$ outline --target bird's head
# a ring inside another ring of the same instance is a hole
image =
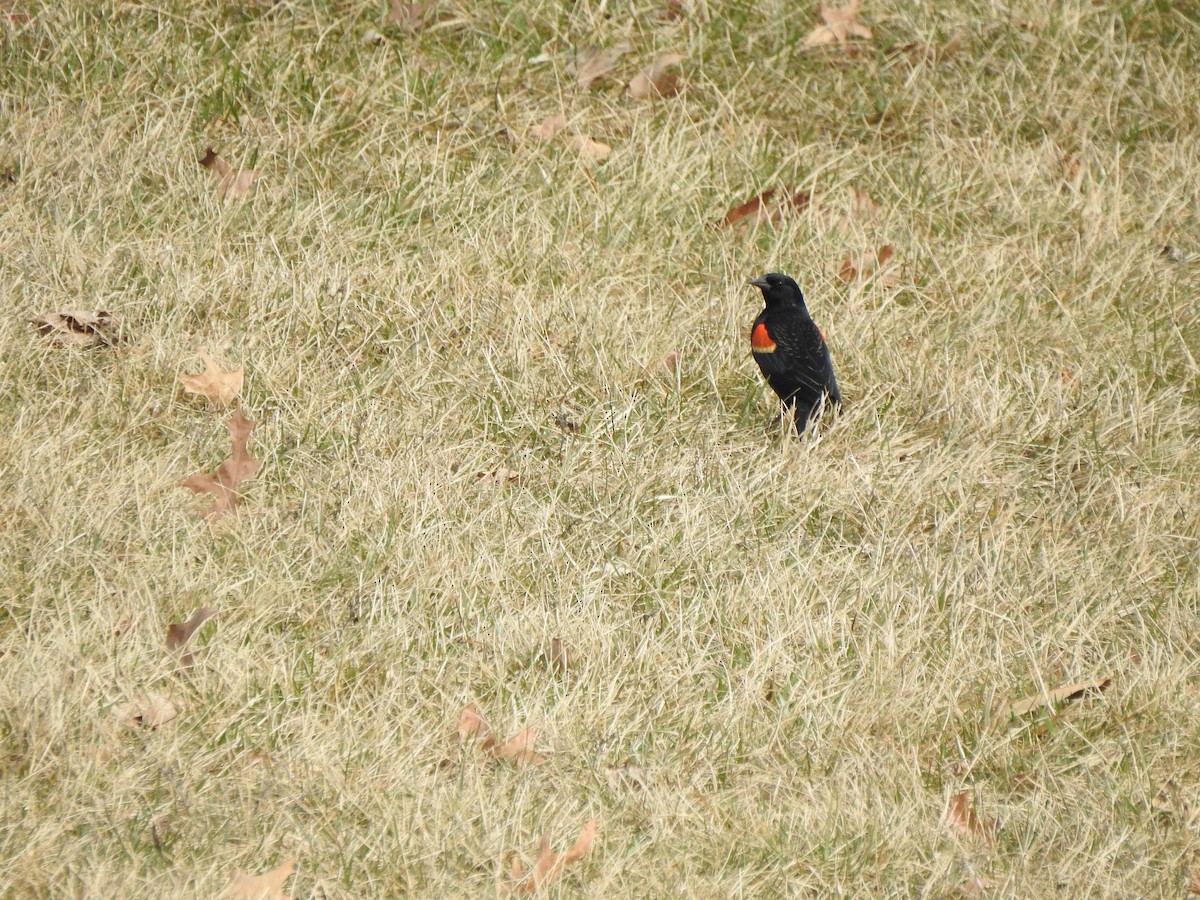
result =
[[[779,273],[770,273],[751,280],[747,283],[760,288],[768,308],[783,308],[792,307],[805,308],[805,301],[799,285],[789,276]]]

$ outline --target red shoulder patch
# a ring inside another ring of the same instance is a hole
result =
[[[776,344],[770,337],[765,324],[759,323],[754,327],[751,337],[751,344],[753,352],[768,353],[773,352],[776,348]]]

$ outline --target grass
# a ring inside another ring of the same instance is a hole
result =
[[[1194,95],[1200,16],[1190,3],[864,5],[875,39],[854,53],[797,50],[817,18],[804,4],[701,2],[664,24],[654,4],[444,4],[440,22],[410,34],[384,24],[382,3],[27,3],[28,21],[0,24],[0,280],[9,313],[0,318],[0,710],[0,885],[7,896],[214,896],[234,875],[297,858],[294,896],[484,896],[506,882],[513,852],[530,865],[541,833],[562,850],[595,815],[600,839],[547,893],[595,896],[957,895],[974,875],[996,896],[1179,896],[1200,870],[1200,763],[1198,267],[1161,258],[1164,243],[1197,254],[1200,111]],[[745,279],[772,269],[797,275],[833,348],[846,414],[805,443],[782,432],[745,338],[760,301]],[[252,451],[265,461],[236,514],[210,527],[178,480],[215,467],[229,451],[224,416],[180,389],[201,348],[245,369]],[[132,335],[121,349],[63,349],[34,332],[29,316],[77,307],[110,309]],[[522,770],[460,745],[454,724],[473,700],[503,737],[532,724],[546,762]],[[817,207],[754,230],[712,228],[730,207],[781,183],[816,192]],[[685,53],[683,95],[636,104],[619,87],[659,50]],[[564,146],[519,139],[556,112],[615,149],[604,164],[586,167]],[[1113,678],[1108,690],[1011,723],[996,714],[1004,702],[1098,675]],[[568,72],[572,46],[630,42],[616,81],[580,92]],[[199,159],[207,146],[261,175],[246,201],[222,203]],[[164,631],[202,605],[221,610],[193,639],[199,664],[178,676]],[[894,243],[898,281],[841,282],[841,258]],[[158,730],[129,727],[118,710],[149,690],[171,698],[180,715]],[[951,797],[964,789],[995,836],[973,837],[943,821]],[[961,50],[937,64],[887,52],[912,40],[943,43],[961,28]],[[833,215],[852,185],[881,203],[875,219]],[[545,660],[554,637],[574,655],[562,674]],[[520,474],[512,485],[475,477],[502,467]]]

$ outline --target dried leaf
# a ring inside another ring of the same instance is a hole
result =
[[[475,738],[481,749],[488,750],[494,745],[490,727],[474,703],[469,703],[463,710],[458,721],[458,732],[461,740],[465,741],[470,738]]]
[[[493,749],[493,754],[497,759],[510,760],[519,768],[543,762],[545,758],[534,751],[533,746],[537,731],[532,727],[526,727],[506,741]]]
[[[815,28],[802,42],[802,48],[806,48],[834,43],[844,44],[851,38],[871,39],[873,35],[870,29],[857,21],[861,0],[852,0],[846,7],[837,8],[819,6],[819,14],[824,24]]]
[[[887,244],[877,250],[874,254],[862,253],[848,255],[841,262],[837,275],[840,280],[848,284],[860,279],[864,281],[871,280],[884,287],[894,287],[900,280],[898,271],[885,265],[894,255],[893,245]]]
[[[629,48],[622,44],[609,49],[604,49],[592,46],[581,47],[577,52],[575,63],[577,85],[583,89],[587,89],[614,70],[619,59]]]
[[[529,133],[530,137],[543,142],[548,142],[554,139],[567,125],[567,119],[562,115],[552,115],[539,124],[530,128]]]
[[[255,170],[245,168],[235,170],[209,146],[199,163],[211,171],[217,179],[217,193],[219,199],[243,199],[248,193],[254,181],[258,176]]]
[[[243,872],[238,873],[227,888],[224,896],[229,900],[290,900],[283,892],[283,885],[291,875],[295,868],[295,859],[288,859],[275,868],[259,875],[253,875]]]
[[[546,657],[551,669],[557,674],[562,675],[566,672],[570,661],[570,654],[561,638],[554,637],[551,641],[549,650]]]
[[[173,720],[178,714],[178,709],[170,699],[154,692],[150,692],[132,702],[124,704],[118,708],[118,715],[126,723],[135,727],[143,727],[153,730]]]
[[[521,477],[519,472],[509,468],[501,466],[489,472],[483,470],[475,472],[475,478],[481,482],[495,484],[514,484],[519,482]]]
[[[550,850],[548,838],[543,836],[540,843],[536,862],[530,877],[516,885],[515,890],[522,893],[532,893],[561,877],[567,865],[580,859],[587,853],[594,841],[597,831],[597,821],[594,816],[583,827],[575,844],[563,854],[559,855]]]
[[[177,650],[186,644],[191,638],[195,632],[205,621],[218,613],[215,608],[202,607],[197,609],[186,622],[169,624],[167,632],[167,648],[172,651]]]
[[[875,217],[879,212],[881,208],[879,203],[872,199],[868,192],[855,186],[851,186],[848,208],[849,214],[852,219],[867,219]]]
[[[972,873],[962,882],[959,888],[960,892],[967,896],[979,896],[987,894],[993,891],[995,887],[995,883],[992,879]]]
[[[1062,685],[1043,694],[1034,695],[1013,702],[1003,709],[1002,719],[1015,718],[1044,707],[1051,707],[1057,704],[1092,694],[1097,694],[1105,690],[1112,681],[1110,675]]]
[[[12,25],[22,25],[30,20],[29,14],[22,9],[18,7],[14,0],[4,0],[4,2],[0,2],[0,11],[8,20]]]
[[[947,825],[960,834],[972,838],[990,838],[994,831],[994,826],[981,822],[974,811],[972,791],[964,790],[956,793],[952,796],[944,817]]]
[[[242,390],[244,375],[244,366],[234,370],[223,370],[208,353],[201,350],[199,354],[205,365],[205,371],[197,375],[181,375],[180,379],[186,391],[205,396],[216,406],[224,407]]]
[[[123,338],[121,324],[110,312],[102,311],[69,310],[57,312],[49,312],[30,320],[41,334],[53,337],[61,343],[83,347],[110,346],[120,343]]]
[[[426,25],[433,9],[433,2],[401,2],[401,0],[391,0],[389,12],[386,20],[388,25],[396,25],[408,31],[415,31]]]
[[[180,486],[188,488],[196,493],[209,492],[215,495],[214,503],[202,514],[208,518],[216,518],[235,508],[239,500],[239,495],[236,489],[240,482],[254,475],[261,466],[261,461],[252,457],[247,450],[247,441],[256,421],[245,419],[240,405],[228,421],[232,444],[232,454],[212,474],[196,474],[181,482]]]
[[[778,192],[775,188],[771,188],[752,198],[748,201],[732,208],[721,221],[717,223],[717,227],[730,227],[749,219],[752,226],[780,220],[788,210],[804,211],[811,204],[811,195],[806,192],[794,192],[791,188],[785,187],[780,198],[776,200]]]
[[[566,145],[575,152],[586,162],[599,162],[608,157],[612,149],[610,145],[595,140],[589,137],[578,135],[572,135],[565,138]]]
[[[686,12],[684,5],[683,0],[668,0],[664,7],[660,12],[658,17],[660,21],[667,22],[675,21],[683,18]]]
[[[892,57],[903,55],[914,61],[926,61],[934,63],[941,63],[956,53],[961,48],[966,36],[966,30],[961,28],[955,31],[944,45],[920,41],[894,45],[888,49],[887,56]]]
[[[628,85],[629,92],[636,99],[642,100],[657,97],[669,97],[675,95],[679,88],[679,74],[670,70],[683,60],[683,55],[675,53],[667,53],[658,55],[650,67],[639,73]]]

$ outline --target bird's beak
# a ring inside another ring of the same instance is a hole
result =
[[[770,286],[765,277],[760,276],[747,282],[748,285],[755,286],[765,290]]]

